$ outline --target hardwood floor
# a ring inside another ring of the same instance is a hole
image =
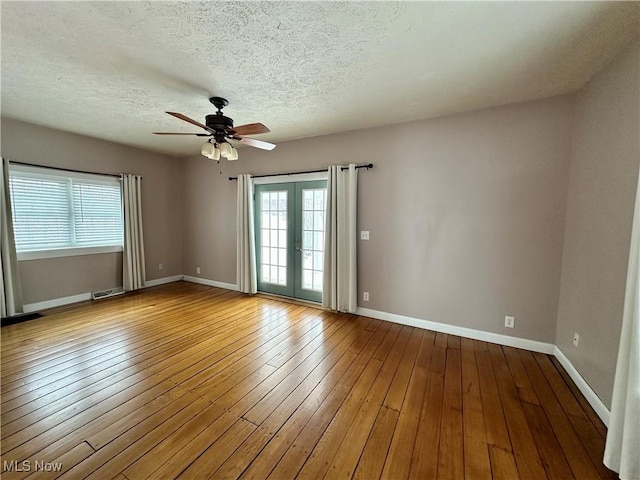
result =
[[[50,312],[43,318],[2,328],[1,450],[3,480],[27,478],[100,479],[240,478],[244,479],[333,478],[446,479],[587,479],[618,478],[601,464],[606,429],[559,364],[549,356],[351,315],[329,313],[314,308],[181,282],[138,293]]]

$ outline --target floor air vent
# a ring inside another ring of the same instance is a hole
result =
[[[92,298],[93,300],[97,300],[106,298],[111,297],[125,293],[123,289],[121,288],[113,288],[115,289],[110,289],[96,292],[92,292]]]

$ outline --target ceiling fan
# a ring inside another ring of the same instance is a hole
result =
[[[217,113],[205,116],[205,125],[180,113],[166,111],[168,114],[204,129],[206,133],[186,133],[152,132],[157,135],[191,135],[209,138],[203,146],[201,151],[202,155],[218,161],[221,155],[228,160],[237,160],[238,156],[237,150],[230,144],[228,140],[238,141],[242,144],[266,150],[273,150],[277,146],[271,143],[251,138],[244,137],[244,135],[253,135],[271,132],[263,123],[253,123],[234,127],[232,119],[223,115],[222,109],[230,103],[222,97],[212,97],[208,100],[217,108]]]

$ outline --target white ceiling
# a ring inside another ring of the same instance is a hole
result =
[[[155,137],[151,131],[193,132],[199,129],[165,114],[165,110],[176,111],[201,121],[216,109],[207,100],[212,95],[227,97],[231,104],[224,110],[237,124],[264,122],[273,132],[255,137],[272,142],[395,123],[576,91],[638,31],[640,3],[628,2],[256,2],[1,2],[2,115],[38,124],[175,155],[190,155],[199,152],[200,137]]]

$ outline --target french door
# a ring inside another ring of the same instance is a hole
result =
[[[257,276],[257,290],[317,302],[321,302],[322,298],[326,188],[326,180],[255,185],[255,217]]]

